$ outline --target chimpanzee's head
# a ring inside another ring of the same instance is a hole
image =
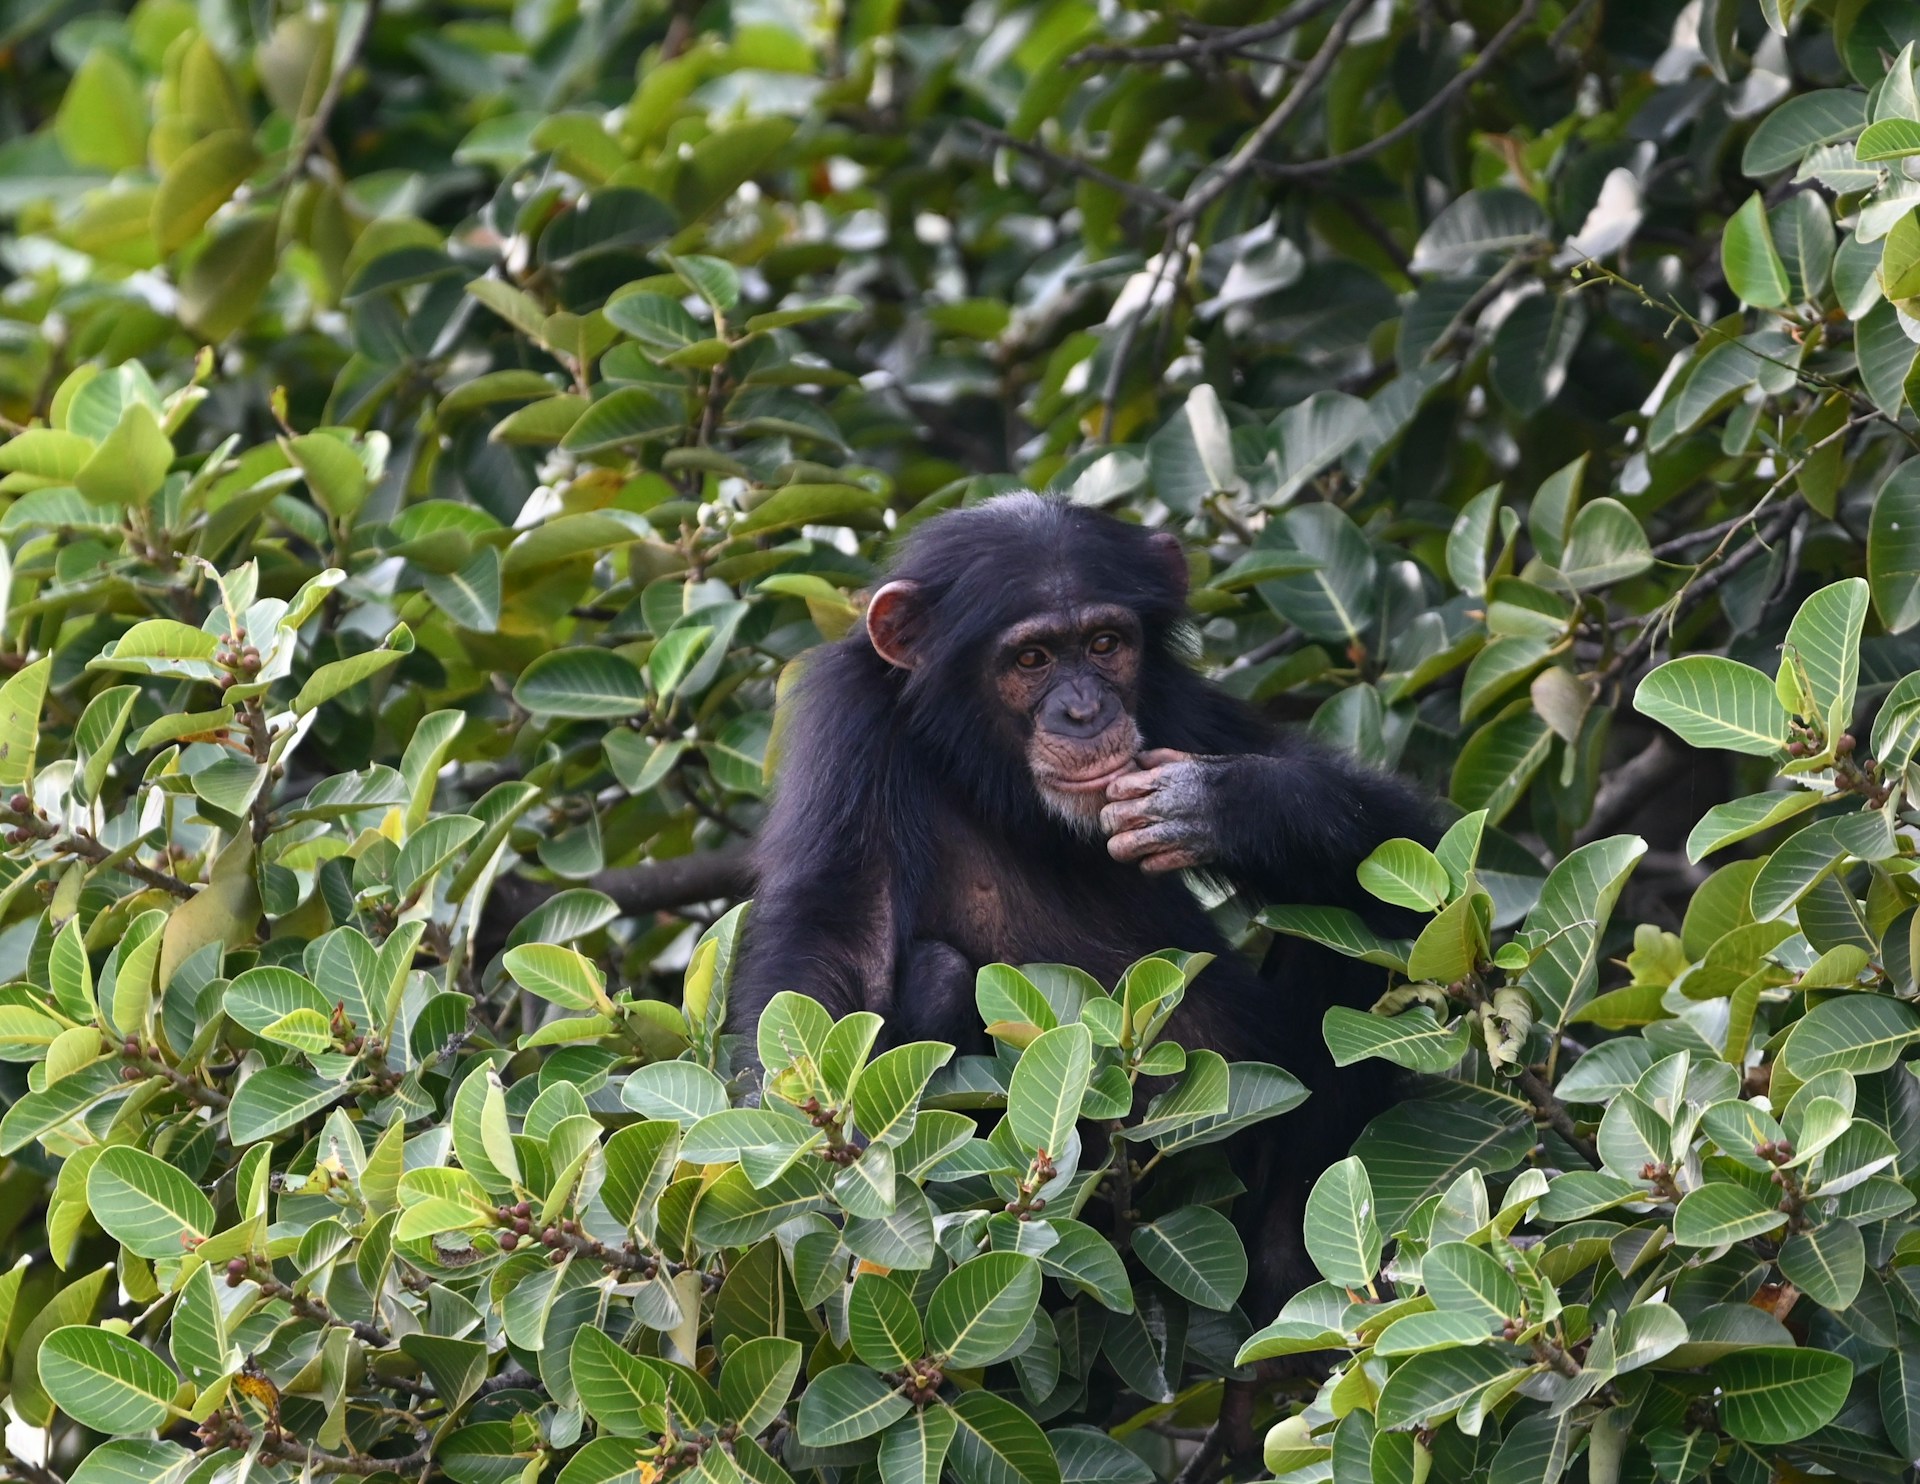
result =
[[[1177,538],[1132,526],[1094,510],[1031,494],[1016,494],[935,517],[917,531],[866,611],[866,635],[877,655],[906,674],[903,695],[916,735],[979,791],[1018,792],[1022,785],[1049,813],[1081,832],[1096,833],[1109,779],[1129,769],[1142,741],[1137,719],[1144,683],[1167,658],[1168,637],[1183,618],[1188,574]],[[991,718],[991,733],[981,738],[981,719]]]

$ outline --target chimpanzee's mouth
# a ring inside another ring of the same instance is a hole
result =
[[[1055,791],[1071,795],[1096,795],[1104,796],[1110,783],[1116,778],[1132,770],[1134,766],[1132,757],[1128,756],[1115,765],[1100,772],[1079,777],[1069,777],[1061,775],[1050,776],[1043,780],[1045,786]]]

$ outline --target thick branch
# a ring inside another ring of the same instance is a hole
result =
[[[737,839],[711,851],[602,871],[580,884],[608,895],[626,916],[640,916],[676,910],[701,902],[742,897],[752,891],[751,841]],[[485,964],[500,950],[513,927],[562,888],[504,874],[491,885],[484,921],[475,941],[475,963]]]

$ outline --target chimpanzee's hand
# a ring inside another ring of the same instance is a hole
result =
[[[1139,770],[1122,774],[1107,786],[1108,803],[1101,813],[1101,825],[1108,837],[1108,851],[1117,861],[1138,863],[1144,871],[1155,874],[1204,866],[1216,857],[1218,832],[1214,805],[1216,781],[1229,759],[1193,756],[1166,748],[1141,754]]]

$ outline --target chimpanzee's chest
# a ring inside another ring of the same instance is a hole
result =
[[[1219,946],[1217,935],[1179,878],[1152,878],[1069,841],[1052,850],[991,840],[960,820],[940,830],[936,871],[919,905],[913,936],[948,942],[974,964],[1057,962],[1073,964],[1110,985],[1127,966],[1145,954],[1168,947],[1211,951]]]

